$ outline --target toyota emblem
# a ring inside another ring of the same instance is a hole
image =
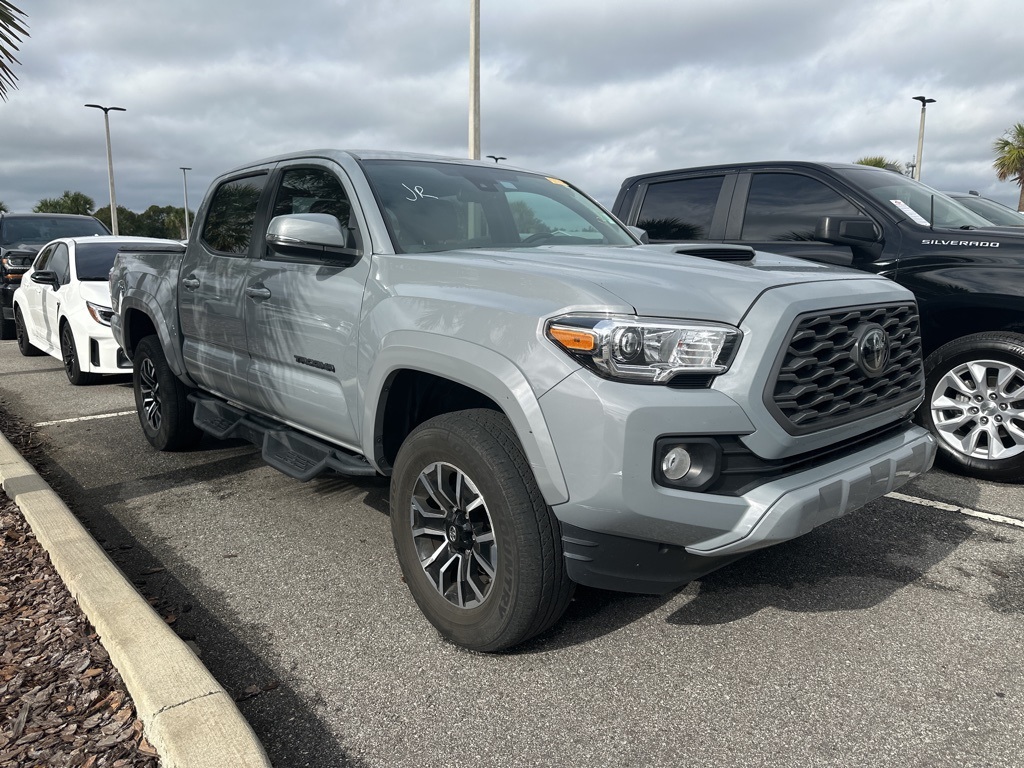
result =
[[[855,358],[860,368],[867,377],[872,378],[880,376],[887,367],[890,356],[890,343],[888,335],[882,327],[876,324],[869,324],[858,330],[855,348]]]

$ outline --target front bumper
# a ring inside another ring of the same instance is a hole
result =
[[[671,590],[748,552],[791,539],[893,491],[931,467],[937,446],[928,431],[907,422],[877,439],[836,450],[845,440],[837,439],[825,459],[775,476],[732,495],[682,490],[657,484],[652,469],[655,440],[664,435],[737,435],[743,441],[757,430],[742,408],[726,394],[713,390],[673,390],[662,387],[638,387],[603,381],[584,373],[572,375],[539,399],[558,451],[570,500],[552,507],[562,526],[564,549],[570,576],[579,583],[605,588],[657,593]],[[847,426],[846,442],[858,437],[858,425]]]

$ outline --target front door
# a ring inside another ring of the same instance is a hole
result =
[[[364,286],[369,274],[370,251],[352,266],[344,267],[320,258],[291,257],[277,254],[261,241],[259,255],[249,266],[245,315],[250,363],[249,385],[255,406],[268,413],[354,449],[358,447],[357,331]],[[341,168],[331,162],[311,160],[283,167],[275,176],[272,208],[266,220],[287,214],[324,213],[335,216],[356,243],[358,226],[348,180]]]

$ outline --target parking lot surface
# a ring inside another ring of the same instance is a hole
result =
[[[39,432],[47,479],[127,574],[185,638],[194,642],[211,673],[234,695],[276,766],[703,766],[1016,766],[1024,745],[1024,677],[1019,653],[1024,632],[1024,490],[931,472],[905,489],[792,542],[754,554],[663,598],[580,589],[565,618],[554,629],[511,654],[488,657],[443,643],[419,612],[402,581],[391,547],[386,481],[325,477],[299,484],[264,465],[251,445],[205,440],[195,452],[159,455],[148,446],[137,423],[130,383],[122,377],[91,387],[71,387],[53,358],[22,358],[13,342],[0,342],[0,398],[7,409]]]

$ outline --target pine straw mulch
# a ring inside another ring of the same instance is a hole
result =
[[[17,506],[0,490],[0,768],[155,768],[160,764],[155,750],[145,739],[130,696],[94,630],[52,566]],[[0,429],[29,461],[38,449],[32,430],[8,416],[0,401]]]

